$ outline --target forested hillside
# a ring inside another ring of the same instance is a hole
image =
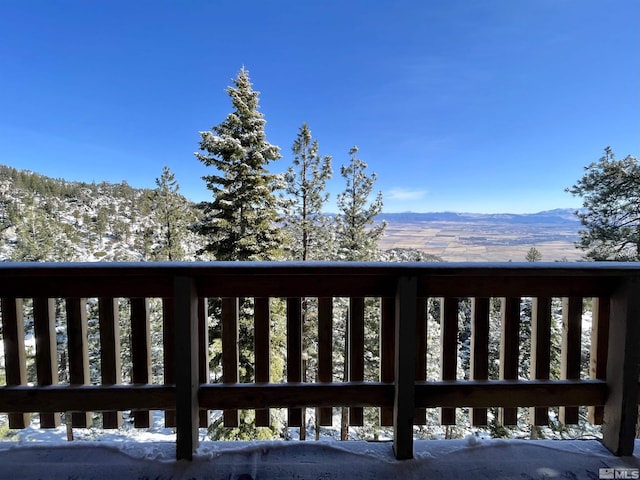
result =
[[[167,193],[160,186],[156,189],[136,189],[123,182],[119,184],[75,182],[50,178],[34,173],[0,165],[0,261],[140,261],[169,260],[169,246],[167,242],[167,228],[162,216],[167,201]],[[171,193],[170,201],[175,209],[183,213],[181,221],[186,226],[198,216],[194,205],[178,193]],[[180,233],[180,243],[184,259],[193,259],[198,248],[200,239],[186,228],[181,228]]]
[[[156,180],[157,189],[136,189],[124,182],[118,184],[106,183],[87,183],[50,178],[37,173],[0,165],[0,261],[152,261],[213,259],[198,252],[204,247],[204,238],[190,229],[203,214],[197,205],[178,193],[169,185],[171,173],[165,170]],[[418,251],[396,249],[378,253],[378,259],[394,261],[437,260],[437,258]],[[296,233],[295,217],[291,216],[282,227],[290,232],[289,238]],[[335,216],[328,216],[324,222],[325,233],[335,226]],[[337,255],[328,250],[331,244],[325,244],[325,259],[337,259]],[[295,252],[289,251],[284,258],[296,258]]]

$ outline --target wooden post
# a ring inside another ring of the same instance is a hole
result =
[[[221,337],[222,347],[222,382],[226,384],[233,384],[238,383],[239,377],[239,350],[238,346],[239,338],[239,298],[228,297],[222,299],[221,327],[222,327]],[[223,411],[223,425],[226,427],[238,427],[239,423],[239,416],[237,408]]]
[[[208,349],[209,345],[208,322],[208,302],[207,298],[199,297],[197,299],[198,335],[198,347],[199,369],[199,384],[209,383],[209,377],[210,373],[209,366],[209,353]],[[199,413],[199,425],[203,428],[208,428],[209,424],[209,411],[203,408]]]
[[[459,302],[458,298],[451,298],[447,297],[442,300],[441,307],[441,380],[456,380],[457,376],[458,340],[458,316]],[[442,425],[453,425],[456,423],[455,412],[455,408],[450,408],[441,408],[440,419]]]
[[[330,297],[323,297],[318,299],[318,381],[324,383],[330,383],[333,379],[333,359],[332,355],[333,349],[333,341],[332,337],[333,327],[333,299]],[[319,426],[332,426],[332,407],[317,408],[318,422]]]
[[[254,317],[254,335],[255,369],[255,383],[270,383],[270,362],[271,358],[270,351],[270,306],[268,297],[255,298]],[[269,408],[256,409],[255,416],[255,420],[256,426],[270,427],[270,412]]]
[[[351,297],[349,301],[349,320],[348,324],[349,332],[349,363],[348,382],[362,382],[364,379],[364,340],[365,326],[364,321],[365,299],[362,297]],[[364,423],[363,407],[349,407],[349,425],[354,426],[362,426]]]
[[[603,444],[616,455],[623,456],[633,455],[636,422],[638,414],[638,392],[639,356],[638,342],[640,335],[640,278],[624,280],[611,299],[611,310],[607,365],[607,383],[609,394],[605,405],[603,431]]]
[[[413,459],[413,422],[415,406],[416,338],[416,311],[417,281],[416,277],[399,277],[396,296],[395,341],[395,382],[394,405],[394,440],[393,447],[395,456],[398,460]]]
[[[162,299],[163,322],[163,347],[164,351],[163,360],[164,385],[174,385],[176,382],[175,367],[176,360],[175,345],[176,341],[175,336],[175,302],[173,297],[167,297]],[[164,423],[166,428],[176,427],[176,410],[165,410],[164,415]]]
[[[416,381],[425,381],[427,374],[427,367],[426,363],[427,353],[427,299],[424,297],[417,297],[416,302]],[[426,413],[426,409],[422,408],[417,408],[414,413],[414,425],[426,425],[427,421]]]
[[[471,350],[470,374],[471,380],[488,380],[488,368],[489,320],[489,316],[490,298],[472,298]],[[471,424],[474,426],[485,426],[488,424],[487,417],[487,408],[473,408],[471,411]]]
[[[517,297],[513,298],[504,298],[502,302],[502,321],[500,355],[500,380],[513,380],[518,379],[519,349],[520,307],[520,298]],[[517,425],[517,408],[513,407],[507,408],[500,408],[498,417],[501,425]]]
[[[38,386],[58,385],[57,358],[56,338],[55,325],[55,309],[54,300],[43,297],[33,298],[34,329],[36,345],[36,366]],[[40,426],[43,428],[55,428],[60,425],[60,413],[40,412]]]
[[[396,299],[393,297],[383,297],[381,301],[381,322],[380,345],[380,368],[381,382],[386,383],[392,383],[395,379],[395,326],[396,320],[395,303]],[[394,422],[393,408],[383,407],[380,413],[380,426],[393,426]]]
[[[531,328],[531,373],[530,378],[538,380],[548,380],[550,376],[551,329],[551,298],[547,297],[541,297],[532,299]],[[530,423],[534,426],[545,425],[549,424],[547,407],[532,407],[530,410]]]
[[[27,385],[26,366],[26,359],[24,337],[23,303],[22,299],[10,298],[2,298],[0,303],[2,322],[5,363],[6,377],[6,382],[7,386]],[[26,427],[30,422],[30,414],[26,413],[13,413],[9,412],[9,428],[14,429],[21,429]]]
[[[103,385],[115,385],[121,383],[121,358],[120,337],[119,314],[119,303],[118,299],[110,298],[99,298],[99,317],[100,339],[101,371],[101,379]],[[116,429],[121,427],[123,421],[122,412],[114,411],[107,411],[103,413],[103,428],[108,429],[112,428]]]
[[[302,381],[302,304],[300,298],[286,298],[286,305],[287,331],[287,361],[286,365],[287,377],[287,382],[292,382],[296,383]],[[288,427],[297,427],[304,428],[303,413],[302,408],[288,408]]]
[[[66,303],[69,367],[69,377],[71,385],[85,385],[89,384],[89,371],[87,329],[86,299],[78,298],[67,298]],[[72,427],[86,428],[91,426],[91,416],[90,412],[73,412],[70,419]]]
[[[600,298],[593,298],[592,303],[592,326],[591,339],[590,362],[590,379],[606,380],[608,348],[610,308],[610,300],[607,296]],[[589,422],[595,425],[601,425],[603,422],[604,410],[603,406],[589,406]]]
[[[581,344],[581,336],[582,298],[578,297],[563,298],[563,325],[562,348],[561,371],[561,379],[580,379]],[[560,406],[559,415],[560,422],[566,424],[578,424],[578,407],[566,407]]]
[[[198,398],[199,382],[198,359],[198,335],[197,294],[193,278],[179,276],[174,278],[175,351],[176,397],[176,459],[192,460],[193,453],[198,446],[199,409]]]
[[[149,303],[147,298],[131,298],[131,348],[132,370],[132,383],[137,384],[149,384],[151,373],[151,347],[150,334]],[[136,428],[148,428],[152,423],[152,415],[150,411],[146,410],[137,410],[132,412],[134,416],[134,424]]]

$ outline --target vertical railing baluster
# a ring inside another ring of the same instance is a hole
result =
[[[71,385],[85,385],[89,384],[89,369],[88,348],[87,325],[86,298],[67,298],[65,302],[66,308],[69,369],[69,379]],[[85,428],[91,426],[92,421],[90,412],[73,412],[71,416],[71,424],[74,427]]]
[[[324,383],[329,383],[333,381],[333,302],[333,298],[329,297],[318,298],[318,381]],[[319,418],[318,422],[320,426],[331,426],[333,422],[332,407],[324,407],[317,410],[317,414]]]
[[[563,325],[562,348],[561,371],[561,379],[580,379],[581,341],[582,330],[581,329],[583,300],[579,297],[563,298]],[[578,424],[578,407],[567,407],[561,406],[559,413],[560,422],[566,424]]]
[[[27,385],[26,364],[26,356],[24,338],[24,330],[23,303],[22,299],[12,298],[1,298],[0,305],[2,316],[2,326],[5,364],[6,382],[7,386]],[[9,412],[8,417],[10,429],[20,429],[25,428],[30,422],[30,414],[26,413]]]
[[[501,317],[502,321],[501,330],[500,355],[500,380],[514,380],[518,379],[519,354],[520,304],[520,298],[510,298],[502,299],[501,312]],[[517,424],[517,407],[499,408],[499,423],[505,426]]]
[[[171,297],[162,298],[163,332],[163,366],[164,384],[168,385],[172,385],[176,384],[175,364],[176,362],[176,350],[175,305],[175,299]],[[164,411],[164,424],[166,428],[176,427],[176,411],[172,409]]]
[[[101,297],[99,300],[99,317],[101,368],[101,380],[103,385],[116,385],[122,383],[121,372],[121,359],[120,336],[119,313],[119,299]],[[103,419],[103,427],[107,429],[116,429],[121,427],[123,419],[121,412],[115,411],[107,411],[102,413]]]
[[[176,460],[191,460],[194,452],[198,445],[199,407],[198,401],[199,379],[198,364],[199,360],[198,349],[198,299],[194,279],[189,277],[179,276],[174,278],[174,312],[175,352],[176,410]]]
[[[349,319],[348,323],[349,333],[349,375],[348,382],[360,382],[364,380],[364,334],[365,330],[364,321],[364,306],[365,302],[363,297],[351,297],[349,301]],[[351,407],[349,410],[349,424],[353,426],[362,426],[364,423],[363,407]]]
[[[199,384],[209,383],[209,343],[208,320],[208,300],[205,298],[198,298],[197,303],[198,329],[198,360]],[[199,412],[199,425],[203,428],[208,428],[209,424],[209,411],[202,408]]]
[[[425,381],[427,376],[427,367],[426,363],[427,355],[427,299],[424,297],[418,297],[416,303],[416,381]],[[421,408],[415,410],[414,419],[414,425],[426,425],[426,409]]]
[[[151,373],[151,347],[149,321],[149,302],[147,298],[131,298],[131,348],[132,370],[132,382],[135,384],[149,384]],[[134,424],[136,428],[148,428],[152,423],[152,415],[150,411],[146,410],[137,410],[133,412],[134,418]]]
[[[395,297],[383,297],[381,301],[381,321],[380,344],[380,359],[381,373],[380,371],[381,382],[388,383],[394,382],[395,378],[395,341],[396,343],[395,332],[396,317]],[[393,408],[389,407],[384,407],[380,409],[380,422],[381,426],[393,426],[394,422]]]
[[[458,335],[458,315],[459,303],[458,298],[452,298],[446,297],[441,305],[441,381],[457,380]],[[456,423],[455,412],[455,408],[441,408],[440,417],[440,421],[442,425],[453,425]]]
[[[287,361],[286,365],[287,375],[287,382],[302,382],[302,307],[300,298],[287,298],[286,303],[287,329]],[[288,411],[288,426],[304,428],[303,413],[302,408],[290,408]]]
[[[551,298],[547,297],[541,297],[532,299],[531,328],[531,373],[530,378],[538,380],[548,380],[550,376],[551,334]],[[547,425],[549,422],[548,411],[548,407],[534,407],[530,409],[530,421],[533,426]]]
[[[489,367],[489,316],[490,298],[472,298],[471,309],[471,341],[470,378],[473,380],[488,380]],[[485,426],[488,424],[487,413],[487,408],[471,408],[471,424],[474,426]]]
[[[256,383],[270,383],[270,362],[271,358],[270,337],[270,313],[269,298],[263,297],[255,298],[254,331],[255,371],[255,379]],[[270,426],[270,410],[267,408],[255,410],[255,418],[256,426],[266,427]]]
[[[222,339],[222,368],[223,366],[222,381],[225,384],[234,384],[238,383],[239,375],[239,352],[238,348],[239,334],[239,328],[238,324],[239,314],[239,298],[222,298],[222,311],[221,315]],[[225,427],[237,427],[239,424],[239,415],[237,409],[230,409],[223,412],[223,423]]]
[[[611,310],[607,365],[607,376],[608,396],[605,406],[603,428],[603,441],[605,446],[616,455],[633,455],[636,432],[636,422],[638,415],[638,379],[640,355],[637,342],[640,337],[640,279],[632,278],[623,282],[611,298]]]
[[[394,438],[393,445],[395,457],[400,460],[413,458],[413,420],[415,412],[415,394],[416,342],[415,336],[416,328],[416,313],[417,277],[400,277],[398,281],[395,305],[395,381],[394,404]]]
[[[55,327],[55,307],[53,299],[42,297],[34,297],[33,302],[34,330],[36,345],[36,364],[37,380],[38,386],[43,386],[56,385],[58,381],[56,336]],[[51,412],[40,412],[40,426],[43,428],[55,428],[60,425],[60,414]]]
[[[608,345],[610,318],[610,308],[611,306],[609,297],[598,297],[592,299],[592,326],[591,339],[590,362],[590,379],[606,380],[607,368]],[[595,425],[603,424],[604,406],[589,406],[589,422]]]

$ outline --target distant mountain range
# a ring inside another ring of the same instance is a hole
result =
[[[459,223],[476,222],[498,223],[511,224],[552,224],[575,225],[576,229],[579,227],[580,223],[575,213],[576,209],[561,208],[536,213],[518,214],[503,213],[499,214],[468,213],[446,212],[433,212],[419,213],[415,212],[383,213],[378,217],[382,220],[386,220],[389,223],[414,223],[437,222],[455,222]]]

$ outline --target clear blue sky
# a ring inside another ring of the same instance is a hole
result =
[[[581,204],[563,190],[581,177],[584,165],[597,160],[609,144],[618,157],[640,154],[640,0],[355,0],[247,0],[243,1],[93,0],[0,0],[0,163],[72,180],[128,182],[135,187],[152,187],[165,164],[175,172],[183,194],[195,201],[211,198],[200,177],[208,171],[194,158],[201,132],[221,122],[232,108],[225,90],[242,65],[248,69],[267,122],[267,140],[281,147],[282,159],[271,165],[274,172],[286,170],[291,161],[291,146],[302,122],[307,122],[320,144],[320,153],[334,156],[334,177],[329,187],[333,198],[344,187],[338,171],[352,145],[360,147],[359,155],[379,177],[375,188],[383,192],[386,211],[532,212]]]

